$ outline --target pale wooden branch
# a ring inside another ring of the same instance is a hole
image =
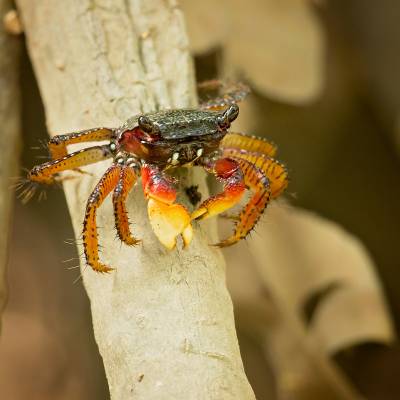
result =
[[[196,236],[189,249],[167,252],[158,242],[150,228],[141,188],[136,188],[128,203],[135,236],[143,238],[143,245],[131,249],[115,241],[111,203],[106,200],[99,215],[100,239],[103,246],[102,260],[118,268],[109,275],[100,275],[82,266],[84,284],[90,298],[95,335],[104,363],[112,399],[253,399],[254,395],[244,373],[235,332],[231,300],[225,285],[225,269],[221,254],[207,245],[215,238],[215,225],[195,226]],[[45,107],[48,126],[52,135],[95,126],[118,126],[131,115],[160,108],[192,106],[196,103],[193,73],[182,13],[174,0],[65,0],[18,0],[31,55]],[[64,184],[76,236],[80,237],[85,204],[91,189],[109,163],[101,163],[89,169],[94,176],[83,176]],[[205,190],[204,175],[196,181]],[[193,182],[192,171],[182,179]]]
[[[18,75],[19,64],[18,60],[19,56],[19,39],[6,32],[4,21],[7,12],[11,10],[11,1],[5,0],[0,0],[0,123],[2,147],[2,153],[0,157],[0,219],[1,223],[0,242],[0,314],[3,309],[6,301],[6,274],[7,250],[10,216],[12,205],[12,182],[11,178],[16,176],[19,156],[20,109]]]

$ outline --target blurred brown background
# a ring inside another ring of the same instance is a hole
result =
[[[252,263],[260,265],[257,243],[266,239],[264,230],[274,231],[267,214],[253,238],[246,243],[226,251],[228,280],[235,305],[239,338],[246,371],[258,399],[338,399],[343,398],[400,399],[400,353],[391,324],[397,333],[400,322],[400,270],[398,251],[400,232],[400,20],[400,2],[393,0],[308,1],[304,0],[232,1],[229,6],[206,1],[201,4],[186,0],[183,5],[193,46],[198,81],[219,77],[246,81],[254,91],[242,106],[239,124],[242,131],[267,137],[279,145],[279,157],[289,168],[291,181],[286,198],[293,206],[314,212],[324,219],[336,222],[365,246],[379,300],[382,288],[389,308],[379,305],[378,312],[382,314],[382,327],[376,325],[363,331],[347,345],[320,347],[307,336],[318,308],[336,288],[330,284],[305,294],[301,310],[286,309],[271,285],[263,280],[262,266],[253,268]],[[92,333],[88,301],[80,281],[73,283],[79,274],[78,269],[67,269],[78,264],[78,255],[74,246],[65,243],[73,234],[62,190],[51,190],[45,203],[31,202],[24,207],[16,200],[8,271],[9,301],[4,316],[3,334],[0,350],[0,383],[6,399],[107,399],[108,394],[104,373]],[[27,168],[42,161],[36,157],[46,154],[43,149],[33,150],[46,136],[43,109],[28,58],[25,53],[21,78],[23,89],[23,146],[21,165]],[[290,358],[311,368],[312,383],[305,375],[311,373],[299,367],[293,376],[284,372]],[[285,354],[272,351],[277,340],[271,332],[284,333],[287,337]],[[282,252],[294,251],[293,237],[283,235]],[[354,271],[352,262],[341,259],[340,270]],[[364,301],[367,316],[376,310],[366,297]],[[262,261],[279,267],[279,262],[269,254]],[[336,337],[335,321],[331,321],[328,337]],[[282,218],[271,210],[271,220],[280,222]],[[339,233],[345,246],[350,235]],[[296,266],[296,273],[302,276],[300,266]],[[277,205],[285,211],[286,204]]]

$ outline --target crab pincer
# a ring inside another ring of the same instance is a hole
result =
[[[161,243],[169,250],[173,249],[176,245],[177,237],[181,234],[185,247],[191,242],[193,234],[191,223],[191,219],[187,209],[183,205],[175,203],[177,193],[172,179],[155,166],[144,164],[141,170],[143,190],[146,198],[148,198],[148,212],[150,223],[155,234]]]

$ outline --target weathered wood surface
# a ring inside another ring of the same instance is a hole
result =
[[[225,285],[225,267],[220,253],[207,245],[215,237],[215,224],[195,226],[195,238],[189,249],[167,252],[159,243],[150,229],[144,200],[140,187],[136,187],[129,199],[128,208],[135,235],[143,240],[143,244],[131,249],[116,241],[111,203],[106,199],[99,214],[100,240],[104,246],[101,258],[117,269],[108,275],[98,275],[82,264],[83,282],[90,298],[95,335],[104,363],[112,399],[255,399],[244,373],[235,332],[231,300]],[[18,0],[30,53],[45,106],[48,128],[51,135],[96,126],[116,126],[131,115],[160,108],[190,106],[196,103],[192,63],[190,58],[182,13],[174,1],[148,0],[88,1]],[[94,176],[85,175],[64,184],[76,236],[80,236],[86,200],[91,190],[110,162],[103,162],[86,169]],[[194,180],[206,191],[204,176],[195,177],[190,171],[183,180]]]

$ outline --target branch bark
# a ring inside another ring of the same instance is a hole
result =
[[[19,39],[7,33],[3,21],[4,16],[11,8],[11,1],[5,0],[0,0],[0,117],[1,137],[3,145],[2,154],[0,158],[0,219],[2,228],[0,235],[0,315],[5,305],[7,295],[6,284],[6,272],[9,225],[12,206],[11,176],[12,177],[17,175],[18,160],[19,151],[20,113],[18,75],[19,64],[18,60],[19,56]]]
[[[114,239],[111,202],[105,202],[99,215],[100,240],[103,245],[102,260],[118,268],[109,275],[101,276],[82,266],[83,282],[90,298],[95,335],[104,363],[112,399],[255,399],[244,373],[235,332],[231,300],[225,285],[225,269],[221,254],[208,246],[210,236],[215,236],[215,225],[195,226],[196,236],[189,249],[165,252],[151,231],[147,218],[146,205],[140,190],[135,189],[128,204],[135,235],[143,239],[143,245],[136,248],[121,247]],[[182,13],[174,0],[73,0],[58,2],[47,0],[18,0],[31,55],[45,106],[49,132],[53,134],[96,126],[117,126],[130,116],[159,108],[192,106],[196,104],[193,73]],[[106,168],[107,162],[87,168],[94,176],[84,176],[66,183],[65,190],[76,235],[80,237],[85,203],[92,188]],[[193,177],[198,173],[187,172],[182,181],[195,181],[206,191],[204,177]]]

